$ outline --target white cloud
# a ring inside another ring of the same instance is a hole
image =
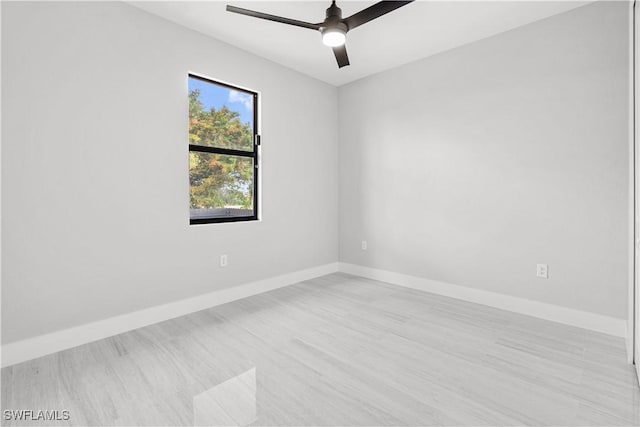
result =
[[[253,108],[253,103],[252,96],[248,94],[234,90],[230,90],[228,101],[231,103],[239,103],[243,105],[247,111],[251,111]]]

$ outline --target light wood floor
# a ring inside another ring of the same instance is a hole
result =
[[[334,274],[134,331],[21,364],[2,369],[2,409],[70,410],[71,421],[16,423],[3,420],[3,424],[58,425],[252,425],[324,426],[349,425],[640,425],[640,394],[631,365],[626,364],[623,340],[609,336],[460,301],[343,274]]]

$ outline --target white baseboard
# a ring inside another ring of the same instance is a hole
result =
[[[619,337],[626,338],[626,320],[578,310],[527,299],[461,286],[414,276],[347,263],[339,263],[339,271],[346,273],[381,281],[458,299],[535,317],[564,324],[591,330]]]
[[[630,318],[627,322],[626,327],[626,335],[625,339],[626,343],[627,361],[629,364],[633,364],[634,362],[633,346],[634,342],[634,337],[633,313],[631,313]],[[638,379],[640,383],[640,376]]]
[[[8,366],[67,349],[149,325],[226,303],[339,271],[337,262],[316,267],[225,289],[157,306],[51,333],[3,345],[0,356],[3,367]]]
[[[482,290],[432,280],[420,277],[346,263],[332,263],[205,294],[198,296],[141,310],[127,314],[3,345],[0,353],[0,357],[3,367],[12,365],[122,333],[226,303],[339,271],[351,274],[493,307],[595,331],[619,337],[626,338],[626,321],[621,319]]]

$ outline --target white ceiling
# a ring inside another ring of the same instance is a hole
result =
[[[220,1],[129,1],[136,7],[311,76],[337,86],[468,43],[500,33],[589,3],[582,1],[417,1],[348,32],[347,49],[351,65],[338,70],[332,50],[322,44],[319,32],[231,13],[225,11],[226,4],[315,23],[323,21],[329,1],[251,1],[230,0]],[[346,18],[376,1],[337,1]]]

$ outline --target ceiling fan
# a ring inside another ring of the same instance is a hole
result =
[[[345,45],[347,32],[359,26],[386,14],[413,1],[381,1],[346,18],[342,18],[342,12],[334,0],[331,5],[326,11],[326,17],[324,21],[319,23],[311,23],[268,14],[228,5],[226,7],[227,11],[263,19],[315,30],[320,31],[322,38],[324,44],[332,48],[338,64],[338,68],[350,65]]]

